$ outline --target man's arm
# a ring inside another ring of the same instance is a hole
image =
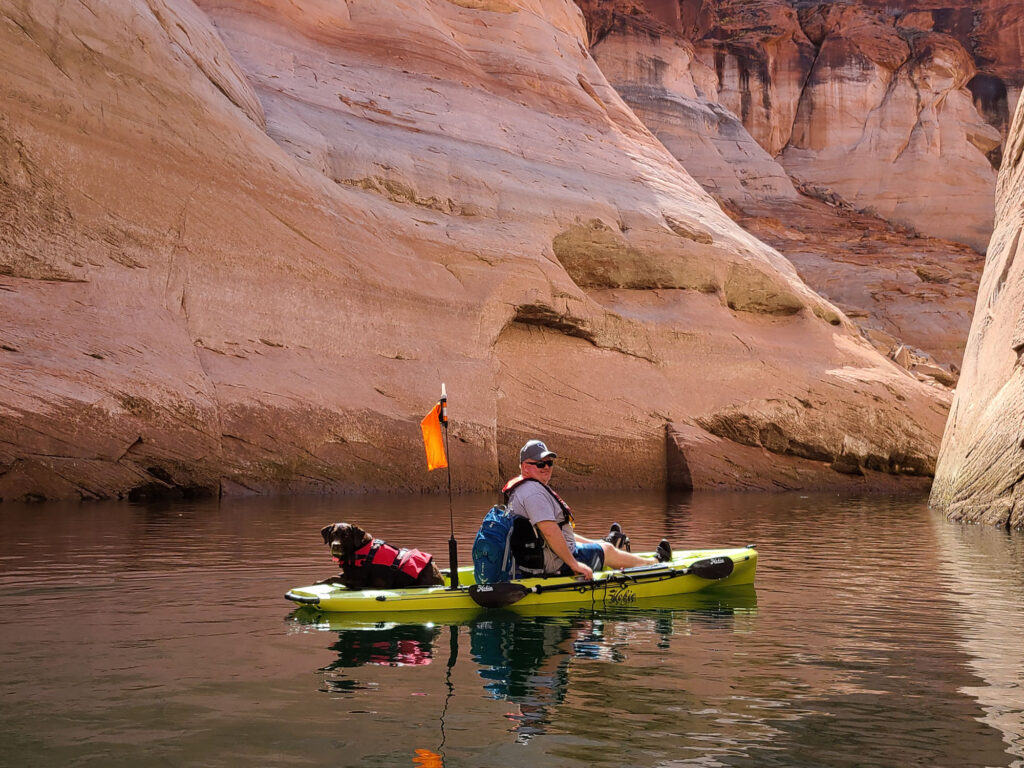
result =
[[[588,566],[577,561],[569,549],[567,544],[557,523],[550,520],[544,520],[536,523],[536,528],[541,534],[552,551],[575,572],[587,579],[591,579],[593,575],[592,569]]]

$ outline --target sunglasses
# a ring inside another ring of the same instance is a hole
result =
[[[539,461],[530,461],[524,462],[530,465],[540,468],[544,468],[553,467],[554,461],[550,459],[547,460]]]

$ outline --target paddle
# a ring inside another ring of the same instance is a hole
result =
[[[470,597],[479,605],[486,608],[500,608],[514,604],[530,594],[562,590],[581,590],[606,584],[668,579],[690,574],[709,580],[720,580],[730,575],[734,567],[733,561],[728,557],[721,556],[697,560],[687,568],[676,570],[667,570],[663,564],[655,564],[623,570],[607,578],[566,582],[548,585],[540,584],[529,587],[517,582],[505,582],[483,585],[470,585],[469,590]]]

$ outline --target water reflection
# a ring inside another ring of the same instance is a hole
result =
[[[349,630],[340,632],[338,641],[329,648],[338,654],[338,660],[325,667],[327,671],[343,668],[357,667],[369,664],[392,666],[414,666],[430,664],[433,657],[432,643],[440,634],[440,627],[412,625],[408,626],[396,626],[359,631]]]
[[[970,655],[970,666],[984,683],[963,687],[964,692],[977,699],[985,711],[985,722],[1002,732],[1008,753],[1017,758],[1010,764],[1015,768],[1024,767],[1024,696],[1021,692],[1021,675],[1024,670],[1024,652],[1018,628],[1024,618],[1024,541],[1000,529],[975,526],[952,526],[936,520],[934,530],[943,555],[939,567],[957,587],[950,592],[967,620],[959,626],[960,643]],[[979,594],[986,595],[984,600],[976,599]]]
[[[727,601],[524,617],[472,614],[396,622],[311,615],[285,623],[284,590],[323,578],[331,567],[318,532],[326,521],[355,518],[376,534],[444,553],[449,532],[447,499],[261,499],[146,507],[117,504],[5,507],[0,518],[0,675],[6,690],[0,709],[0,768],[63,765],[139,768],[169,765],[316,765],[397,767],[618,768],[623,765],[728,766],[735,768],[859,768],[1024,766],[1024,608],[1024,537],[987,528],[951,525],[916,500],[714,494],[683,499],[606,493],[572,496],[596,535],[617,519],[639,547],[666,536],[688,548],[758,542],[762,554],[755,600],[733,595]],[[456,535],[466,547],[489,500],[457,499]]]
[[[478,673],[485,682],[484,689],[491,698],[510,701],[518,706],[518,712],[509,712],[505,716],[514,722],[513,730],[520,742],[545,731],[551,709],[564,701],[569,682],[568,671],[570,661],[575,654],[574,642],[585,629],[587,620],[563,618],[505,616],[477,622],[470,626],[470,644],[472,659],[479,666]]]
[[[323,691],[336,694],[354,694],[369,687],[352,674],[352,670],[366,665],[395,667],[428,665],[444,658],[450,672],[458,661],[461,638],[468,644],[469,656],[486,698],[508,702],[517,708],[504,714],[514,741],[521,744],[546,731],[571,690],[571,668],[575,660],[601,661],[616,664],[626,661],[625,648],[641,634],[657,648],[668,649],[675,635],[689,636],[694,624],[726,631],[745,630],[756,615],[756,593],[753,585],[714,592],[665,598],[649,603],[611,610],[545,608],[536,614],[502,611],[472,611],[438,614],[435,621],[424,620],[423,616],[397,617],[383,622],[375,615],[323,613],[307,606],[295,610],[288,619],[300,628],[325,630],[337,638],[328,647],[337,657],[321,669],[324,679]],[[455,690],[450,673],[446,677],[445,711]],[[437,649],[447,626],[447,649]]]

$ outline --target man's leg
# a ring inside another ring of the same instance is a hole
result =
[[[647,558],[617,549],[607,542],[600,542],[605,556],[605,567],[612,569],[618,569],[644,565],[648,565],[658,562],[652,558]]]

